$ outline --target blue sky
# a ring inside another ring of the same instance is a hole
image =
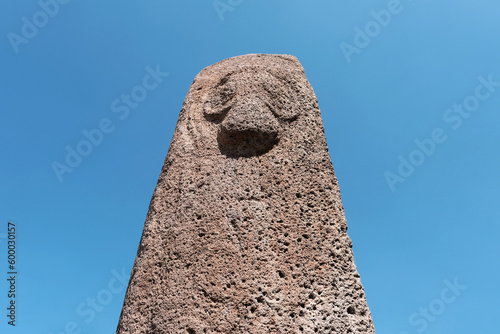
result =
[[[0,279],[0,333],[114,333],[116,326],[151,196],[174,130],[180,108],[192,80],[201,69],[223,59],[247,53],[277,53],[294,55],[300,60],[318,97],[331,156],[340,185],[356,261],[378,333],[404,334],[425,333],[495,333],[500,281],[499,206],[500,45],[498,41],[500,2],[492,0],[460,1],[400,0],[355,2],[351,1],[231,0],[211,1],[95,1],[32,0],[6,3],[0,13],[1,55],[0,108],[0,249],[1,277],[7,277],[7,221],[18,224],[17,328],[7,325],[7,280]],[[71,150],[83,152],[84,157],[65,159]]]

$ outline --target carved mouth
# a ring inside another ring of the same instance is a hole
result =
[[[279,140],[277,131],[264,131],[251,129],[245,130],[230,130],[223,126],[220,126],[217,138],[220,151],[227,156],[234,157],[248,157],[260,155],[265,153],[272,149],[277,144]]]

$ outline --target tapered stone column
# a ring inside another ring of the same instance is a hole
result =
[[[354,260],[338,185],[327,148],[321,116],[316,97],[298,60],[289,55],[245,55],[224,60],[206,68],[197,75],[187,94],[167,156],[152,198],[117,330],[118,334],[161,333],[184,333],[191,334],[214,333],[374,333],[374,327]]]

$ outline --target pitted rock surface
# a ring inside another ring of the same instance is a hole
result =
[[[321,116],[316,97],[298,60],[289,55],[245,55],[224,60],[206,68],[197,75],[187,94],[167,156],[152,198],[117,330],[118,334],[161,333],[190,334],[221,333],[375,333],[371,315],[354,261],[339,189],[328,151]]]

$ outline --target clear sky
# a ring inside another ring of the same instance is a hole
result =
[[[378,333],[403,334],[426,333],[498,333],[499,263],[500,111],[500,3],[496,0],[450,0],[304,1],[278,0],[164,1],[29,0],[4,2],[0,15],[0,116],[0,333],[29,334],[114,333],[149,204],[188,87],[199,70],[225,58],[248,53],[292,54],[300,60],[318,97],[332,159],[339,180],[356,262]],[[16,328],[7,325],[7,221],[17,224]]]

